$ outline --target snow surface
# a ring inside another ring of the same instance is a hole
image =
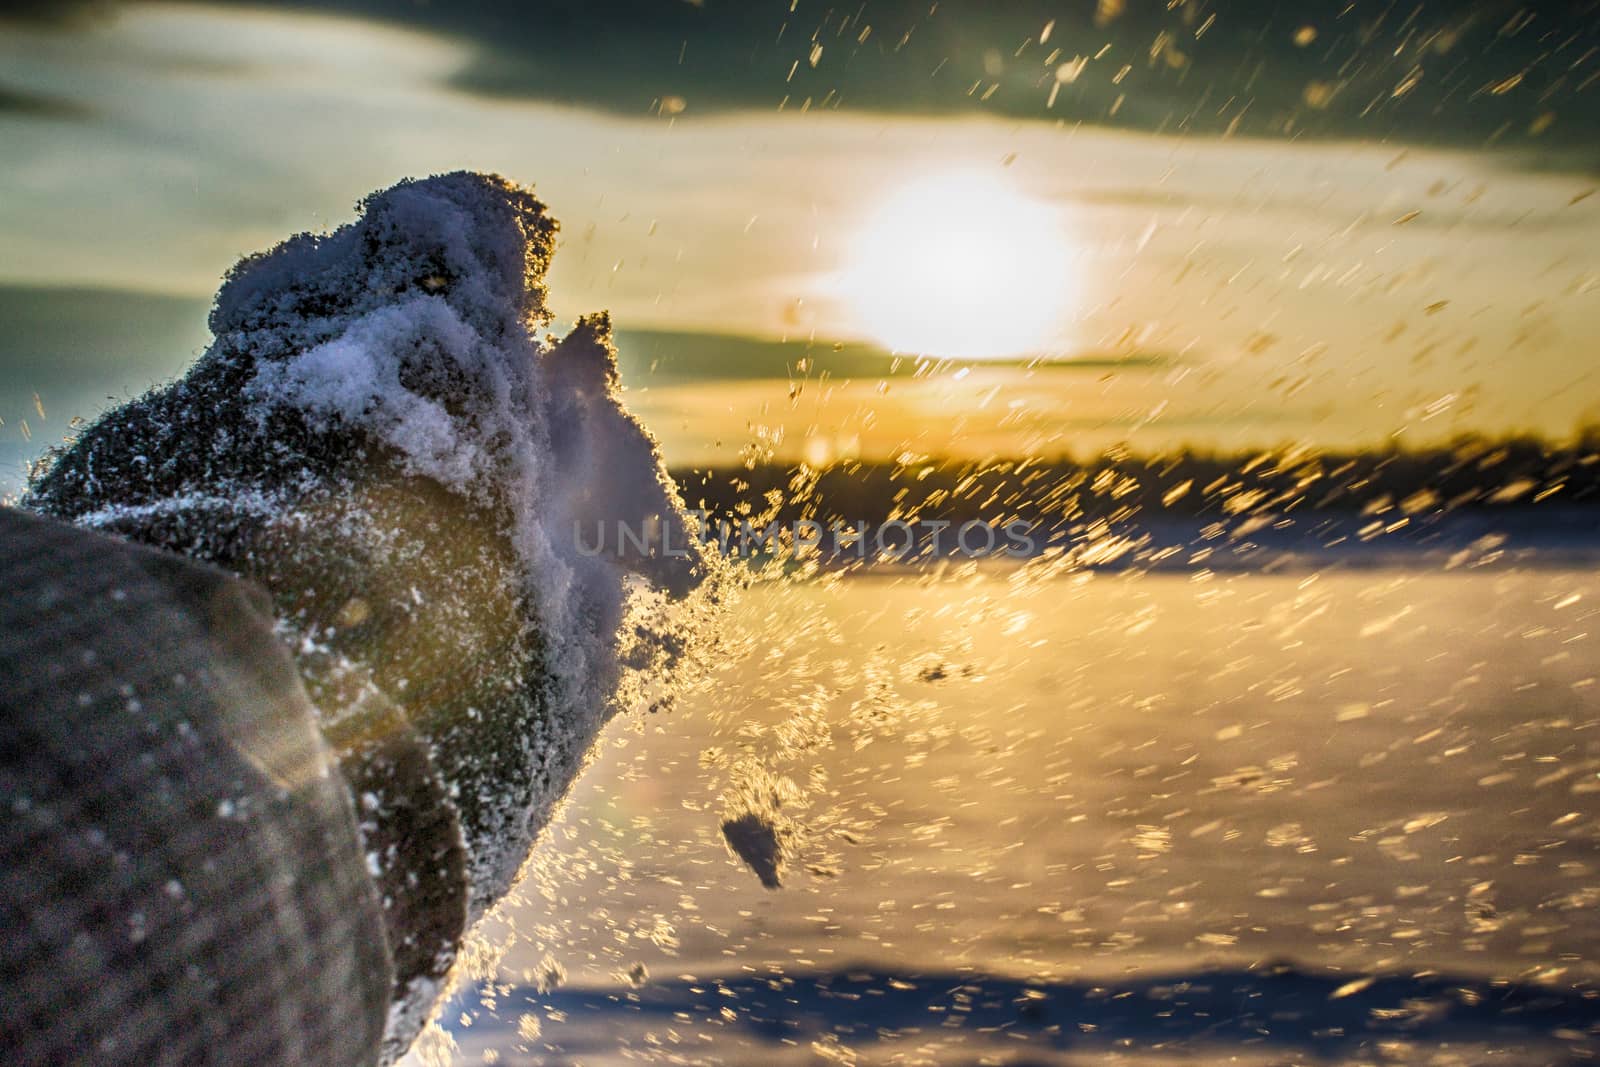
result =
[[[1600,571],[1595,568],[1324,568],[1312,574],[1059,571],[1043,561],[911,575],[872,567],[840,579],[754,584],[723,623],[739,643],[700,692],[683,700],[667,729],[636,738],[619,722],[544,841],[503,922],[518,934],[497,969],[441,1015],[457,1048],[421,1065],[653,1064],[1052,1065],[1454,1065],[1591,1063],[1600,1052],[1600,806],[1600,695],[1594,650]],[[745,810],[788,822],[781,891],[766,889],[717,824]],[[552,958],[567,967],[564,983],[544,982]],[[641,988],[624,977],[638,965],[650,976]]]

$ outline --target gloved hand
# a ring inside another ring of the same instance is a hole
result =
[[[210,315],[215,341],[183,379],[109,413],[47,459],[33,480],[23,506],[221,565],[264,586],[352,789],[373,872],[379,881],[399,984],[390,1051],[401,1052],[424,1021],[463,930],[504,893],[609,714],[671,660],[681,635],[631,591],[640,575],[658,591],[656,605],[714,584],[650,436],[619,405],[616,360],[604,314],[584,319],[561,341],[536,336],[549,319],[543,282],[558,226],[531,192],[496,177],[457,173],[398,185],[363,201],[361,219],[326,235],[303,234],[235,266]],[[593,544],[596,522],[654,532],[655,552],[620,555],[610,532],[599,556],[579,547]]]

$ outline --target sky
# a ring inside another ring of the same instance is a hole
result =
[[[1600,417],[1600,157],[1596,4],[1079,2],[1075,3],[649,3],[2,4],[0,16],[0,492],[14,487],[24,461],[109,403],[178,373],[206,345],[205,314],[220,277],[239,256],[349,219],[360,196],[405,177],[471,167],[532,184],[564,225],[550,291],[559,320],[608,307],[618,328],[628,398],[676,464],[807,458],[1050,455],[1112,446],[1240,448],[1299,442],[1332,448],[1427,442],[1465,431],[1563,434]]]

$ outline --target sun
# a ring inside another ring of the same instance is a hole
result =
[[[925,177],[899,189],[876,208],[853,239],[842,283],[858,331],[896,352],[937,357],[988,358],[1041,354],[1056,345],[1069,317],[1074,294],[1072,245],[1058,207],[1026,194],[1002,176],[975,171],[956,171]]]

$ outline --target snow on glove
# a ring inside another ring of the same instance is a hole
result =
[[[713,598],[710,563],[698,549],[651,437],[620,406],[615,356],[604,314],[583,319],[560,341],[537,336],[550,319],[543,282],[558,226],[532,193],[501,178],[462,172],[398,184],[361,202],[361,218],[326,235],[301,234],[232,268],[209,319],[215,340],[184,378],[108,413],[40,465],[23,506],[224,566],[265,587],[350,784],[381,893],[398,982],[389,1053],[403,1052],[433,1006],[463,930],[504,893],[610,713],[645,694],[681,651],[686,616]],[[654,552],[589,555],[596,522],[652,531]]]

